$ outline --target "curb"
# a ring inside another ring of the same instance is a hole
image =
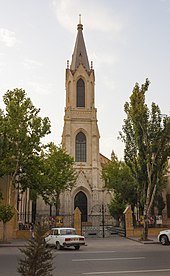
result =
[[[141,241],[143,240],[136,239],[132,237],[128,237],[127,239],[138,242],[138,243],[145,244],[159,244],[159,242],[155,240],[149,239],[151,240],[145,241]]]
[[[0,244],[0,248],[9,247],[25,247],[25,245],[24,244],[20,245],[22,244],[15,244],[17,245],[13,244]]]
[[[26,240],[17,240],[19,241],[15,240],[17,241],[13,240],[15,241],[10,241],[6,243],[3,243],[1,240],[0,244],[0,248],[7,247],[22,247],[26,246],[27,242]]]

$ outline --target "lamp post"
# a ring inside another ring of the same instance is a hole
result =
[[[101,208],[102,220],[102,237],[105,238],[105,213],[104,198],[104,192],[105,190],[103,186],[102,191],[102,204]]]
[[[102,210],[101,208],[102,214],[102,236],[104,239],[105,235],[105,223],[104,210],[104,205],[102,202]]]

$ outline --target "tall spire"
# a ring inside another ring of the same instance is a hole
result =
[[[74,50],[72,57],[72,60],[71,64],[70,69],[74,71],[75,70],[78,68],[79,64],[82,64],[88,72],[89,70],[90,72],[90,68],[87,54],[82,30],[83,30],[83,25],[81,23],[81,15],[79,15],[79,24],[77,25],[77,29],[78,31],[75,45]]]

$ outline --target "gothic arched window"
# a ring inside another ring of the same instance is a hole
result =
[[[76,135],[75,146],[75,161],[78,162],[86,162],[86,137],[84,133],[80,132]]]
[[[78,107],[85,107],[85,85],[84,81],[80,78],[77,82],[76,89],[76,102],[77,100],[76,105]]]

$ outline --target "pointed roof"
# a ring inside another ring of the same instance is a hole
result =
[[[75,45],[74,50],[72,57],[72,61],[71,64],[70,69],[74,71],[78,68],[79,64],[82,64],[88,72],[89,70],[90,72],[90,68],[87,54],[82,30],[83,30],[83,25],[81,23],[81,16],[79,19],[79,24],[77,25],[77,29],[78,31]]]

